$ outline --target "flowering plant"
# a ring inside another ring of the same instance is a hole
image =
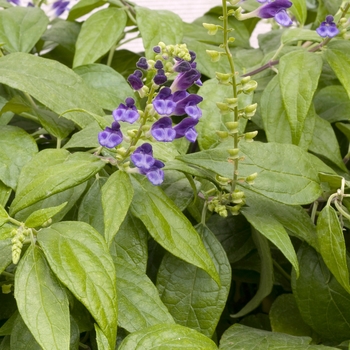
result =
[[[337,0],[227,0],[190,24],[170,11],[151,10],[124,0],[81,0],[74,5],[66,1],[0,1],[0,349],[179,349],[348,349],[350,340],[350,289],[348,263],[348,231],[350,227],[349,122],[350,73],[349,2]],[[141,37],[145,49],[139,54],[125,49],[124,43]],[[260,19],[268,22],[272,30],[258,36],[256,46],[251,43]]]

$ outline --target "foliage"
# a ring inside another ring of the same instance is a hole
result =
[[[349,127],[350,83],[349,2],[335,1],[269,0],[225,1],[192,23],[184,23],[175,13],[138,7],[126,0],[81,0],[71,7],[68,1],[28,4],[13,0],[0,2],[0,286],[0,349],[104,349],[345,349],[350,348],[350,292],[348,251],[350,222]],[[251,47],[250,42],[259,18],[267,18],[272,30],[258,36],[258,48]],[[125,42],[142,37],[145,52],[135,53],[121,47]]]

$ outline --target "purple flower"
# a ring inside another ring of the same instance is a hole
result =
[[[156,85],[160,85],[164,84],[167,80],[167,76],[165,75],[165,71],[162,69],[158,69],[157,73],[153,79],[153,80]]]
[[[135,70],[133,74],[129,75],[129,76],[127,79],[133,89],[137,91],[141,89],[143,86],[144,85],[141,78],[142,78],[142,72],[138,70]]]
[[[200,79],[201,75],[196,69],[192,68],[191,69],[177,75],[177,76],[170,87],[173,92],[180,90],[186,90],[194,84]]]
[[[137,63],[136,64],[137,67],[141,69],[146,70],[150,67],[149,66],[147,62],[147,59],[144,57],[140,57]]]
[[[191,117],[195,119],[199,119],[202,115],[202,111],[200,109],[197,105],[199,103],[204,99],[200,96],[195,94],[190,94],[185,91],[178,91],[173,94],[173,101],[176,102],[176,107],[173,113],[173,115],[181,116],[182,115],[186,114]]]
[[[316,30],[317,33],[322,37],[327,37],[332,38],[339,34],[339,30],[336,25],[334,21],[334,19],[332,15],[328,15],[326,18],[326,20],[320,24],[320,25]]]
[[[98,140],[101,146],[103,146],[109,148],[113,148],[120,144],[122,142],[123,138],[122,132],[120,130],[120,124],[116,121],[114,122],[113,122],[111,127],[106,127],[104,131],[99,132],[98,136]]]
[[[172,114],[175,109],[176,105],[172,98],[172,93],[170,88],[166,87],[163,87],[153,101],[153,106],[157,113],[162,116],[168,116]]]
[[[53,9],[56,16],[59,17],[62,13],[68,9],[68,5],[70,4],[70,1],[57,0],[59,1],[55,1],[52,5],[52,9]]]
[[[163,67],[164,67],[162,62],[159,60],[157,60],[154,66],[154,68],[158,69],[156,70],[163,69]]]
[[[152,125],[151,132],[152,136],[158,141],[163,142],[170,142],[174,140],[175,138],[176,133],[174,129],[172,127],[172,122],[171,118],[167,117],[162,117]]]
[[[126,104],[120,104],[118,108],[113,111],[112,114],[115,120],[118,121],[122,121],[127,122],[131,124],[135,122],[139,117],[139,113],[135,105],[135,102],[133,98],[130,97],[125,100]]]
[[[177,60],[177,61],[173,67],[173,69],[175,72],[182,73],[190,70],[192,67],[190,62],[183,60]]]
[[[161,48],[158,46],[154,46],[153,49],[154,52],[158,54],[161,53]]]
[[[287,15],[286,9],[291,7],[293,5],[291,1],[287,0],[276,0],[272,2],[269,2],[256,10],[257,12],[257,16],[261,18],[273,18],[275,19],[277,23],[281,24],[283,26],[290,26],[292,23],[292,21],[288,14]]]
[[[144,143],[134,151],[135,152],[131,155],[131,159],[136,167],[139,168],[140,173],[147,176],[148,180],[154,185],[159,185],[163,182],[164,178],[164,172],[160,169],[164,167],[164,163],[157,159],[153,158],[153,153],[152,146],[148,143]]]
[[[184,119],[178,124],[174,127],[176,134],[175,139],[180,138],[184,136],[188,139],[187,140],[191,142],[195,142],[198,134],[197,133],[194,127],[198,124],[198,118],[197,120],[190,117]]]

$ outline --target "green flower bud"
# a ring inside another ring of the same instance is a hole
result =
[[[2,287],[2,292],[3,294],[7,294],[11,293],[12,284],[4,284],[0,287]]]
[[[208,30],[208,34],[211,35],[215,35],[217,32],[219,28],[219,25],[212,24],[208,23],[204,23],[202,24],[204,28]]]
[[[243,85],[247,84],[251,79],[251,77],[249,76],[244,77],[242,78],[240,83]]]
[[[225,100],[229,106],[230,108],[234,108],[237,107],[238,103],[238,98],[226,98]]]
[[[220,111],[220,113],[224,113],[223,114],[230,112],[230,109],[228,105],[229,104],[218,102],[216,104]]]
[[[238,132],[238,128],[239,124],[238,122],[226,122],[225,124],[228,129],[231,133],[236,133]]]
[[[254,80],[250,80],[250,81],[242,86],[242,89],[243,93],[248,95],[256,90],[256,89],[258,85],[256,81]]]
[[[252,142],[254,138],[258,133],[258,131],[252,131],[254,132],[249,132],[244,134],[245,140],[248,142]]]
[[[228,149],[228,153],[230,154],[230,159],[236,159],[238,158],[239,150],[240,149],[236,148],[234,149]]]
[[[223,131],[216,131],[216,133],[219,137],[223,139],[227,138],[229,134],[227,133],[229,132]]]
[[[206,53],[210,56],[211,60],[211,62],[217,62],[219,61],[221,57],[221,53],[217,51],[213,50],[206,50]]]
[[[226,85],[230,85],[231,81],[229,80],[232,78],[232,74],[230,73],[224,73],[216,72],[216,77],[220,84]]]
[[[241,207],[242,206],[238,204],[238,205],[231,207],[229,207],[229,209],[232,215],[238,215],[240,211]]]
[[[253,117],[255,115],[257,107],[257,103],[250,105],[245,107],[244,109],[245,117],[249,119]]]
[[[245,181],[249,184],[251,185],[255,183],[254,182],[256,178],[258,175],[258,173],[254,173],[252,174],[247,177],[246,177]]]
[[[244,192],[242,191],[236,190],[238,191],[236,191],[231,194],[232,202],[236,204],[240,204],[243,203],[243,199],[245,196]]]

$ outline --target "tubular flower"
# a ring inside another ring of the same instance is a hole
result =
[[[197,138],[197,133],[194,127],[198,124],[198,119],[194,119],[190,117],[187,117],[174,127],[176,134],[175,139],[180,138],[184,136],[185,136],[187,140],[191,142],[195,142]]]
[[[168,116],[172,115],[173,111],[175,110],[176,104],[173,100],[172,92],[171,92],[170,88],[165,87],[160,90],[160,91],[153,101],[153,106],[157,113],[162,116]]]
[[[98,136],[98,140],[101,146],[103,146],[109,148],[113,148],[120,144],[123,140],[123,136],[121,131],[120,130],[120,124],[116,121],[114,122],[113,122],[111,127],[106,127],[104,131],[99,132]]]
[[[141,71],[139,70],[135,70],[133,74],[129,75],[129,76],[127,79],[127,80],[130,84],[133,89],[137,91],[141,89],[143,86],[144,85],[142,81],[142,75],[143,75]]]
[[[120,104],[119,107],[112,112],[113,116],[116,121],[123,121],[132,124],[139,118],[139,113],[135,105],[135,102],[133,98],[130,97],[125,100],[126,104]]]
[[[158,141],[163,142],[170,142],[174,140],[175,138],[176,133],[174,129],[172,127],[172,122],[171,118],[167,117],[162,117],[152,125],[151,132],[152,136]]]
[[[200,96],[195,94],[190,94],[185,91],[178,91],[173,94],[173,101],[176,102],[176,107],[173,113],[173,115],[181,116],[182,115],[186,114],[192,118],[194,119],[198,119],[202,116],[202,112],[201,109],[196,105],[199,103],[204,99]]]
[[[326,18],[326,20],[320,24],[320,25],[316,30],[317,33],[322,37],[327,37],[332,38],[339,34],[339,30],[336,25],[334,21],[334,19],[332,15],[328,15]]]
[[[137,63],[136,64],[137,67],[141,69],[146,70],[150,67],[149,66],[147,62],[147,59],[144,57],[140,57]]]
[[[174,92],[180,90],[186,90],[194,84],[200,79],[201,75],[195,68],[191,68],[191,69],[177,75],[170,87],[173,93]]]

